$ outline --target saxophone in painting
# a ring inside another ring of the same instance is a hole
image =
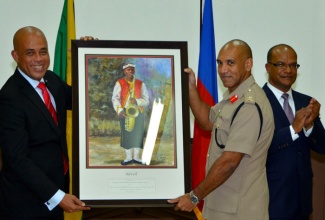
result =
[[[139,113],[139,109],[137,105],[135,104],[130,104],[130,102],[126,108],[126,113],[127,117],[125,119],[125,130],[130,132],[132,131],[134,127],[135,119],[138,115]],[[130,98],[134,98],[135,76],[133,78],[133,87],[130,92]]]

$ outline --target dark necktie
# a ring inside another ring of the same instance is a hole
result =
[[[286,115],[291,125],[293,123],[294,117],[293,112],[289,104],[289,101],[288,100],[289,94],[285,93],[283,94],[282,95],[283,100],[284,98],[283,108]]]
[[[44,102],[52,117],[56,124],[57,126],[58,124],[57,115],[53,105],[51,101],[49,92],[48,92],[45,84],[46,83],[40,82],[37,87],[41,89]],[[63,153],[64,174],[66,174],[68,170],[68,164],[66,158]]]

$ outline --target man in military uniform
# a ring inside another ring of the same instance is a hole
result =
[[[189,76],[190,107],[196,119],[203,129],[212,131],[206,167],[207,173],[205,178],[198,186],[189,193],[175,199],[169,200],[170,203],[177,203],[175,210],[192,211],[201,199],[204,199],[203,217],[209,220],[217,219],[256,220],[268,220],[268,204],[269,200],[265,166],[267,154],[272,138],[274,128],[273,115],[270,104],[263,90],[256,84],[251,72],[253,64],[252,53],[248,44],[241,40],[233,40],[222,46],[217,59],[219,76],[227,90],[222,101],[212,107],[202,101],[197,91],[195,75],[191,69],[185,69]]]

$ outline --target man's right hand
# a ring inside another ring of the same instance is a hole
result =
[[[294,120],[292,124],[292,128],[294,129],[295,133],[299,133],[305,125],[305,122],[308,117],[310,117],[312,111],[311,108],[307,107],[301,109],[297,111],[296,110],[296,114]]]
[[[90,210],[90,207],[87,207],[84,202],[80,201],[76,196],[68,194],[65,194],[65,195],[59,204],[60,207],[66,212],[70,213],[87,210]]]
[[[200,125],[202,129],[209,131],[211,131],[214,125],[210,122],[209,117],[210,109],[211,107],[202,100],[198,92],[196,84],[196,79],[195,74],[191,68],[186,68],[185,67],[184,72],[188,74],[189,78],[189,103],[193,114],[195,118]]]
[[[192,86],[196,86],[196,79],[195,74],[191,68],[185,68],[184,71],[185,72],[189,74],[189,85]]]

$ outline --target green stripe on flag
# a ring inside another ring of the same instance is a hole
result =
[[[53,72],[57,74],[62,80],[66,82],[66,77],[67,57],[67,0],[65,0],[63,9],[60,23],[57,36],[55,50],[54,61]]]

